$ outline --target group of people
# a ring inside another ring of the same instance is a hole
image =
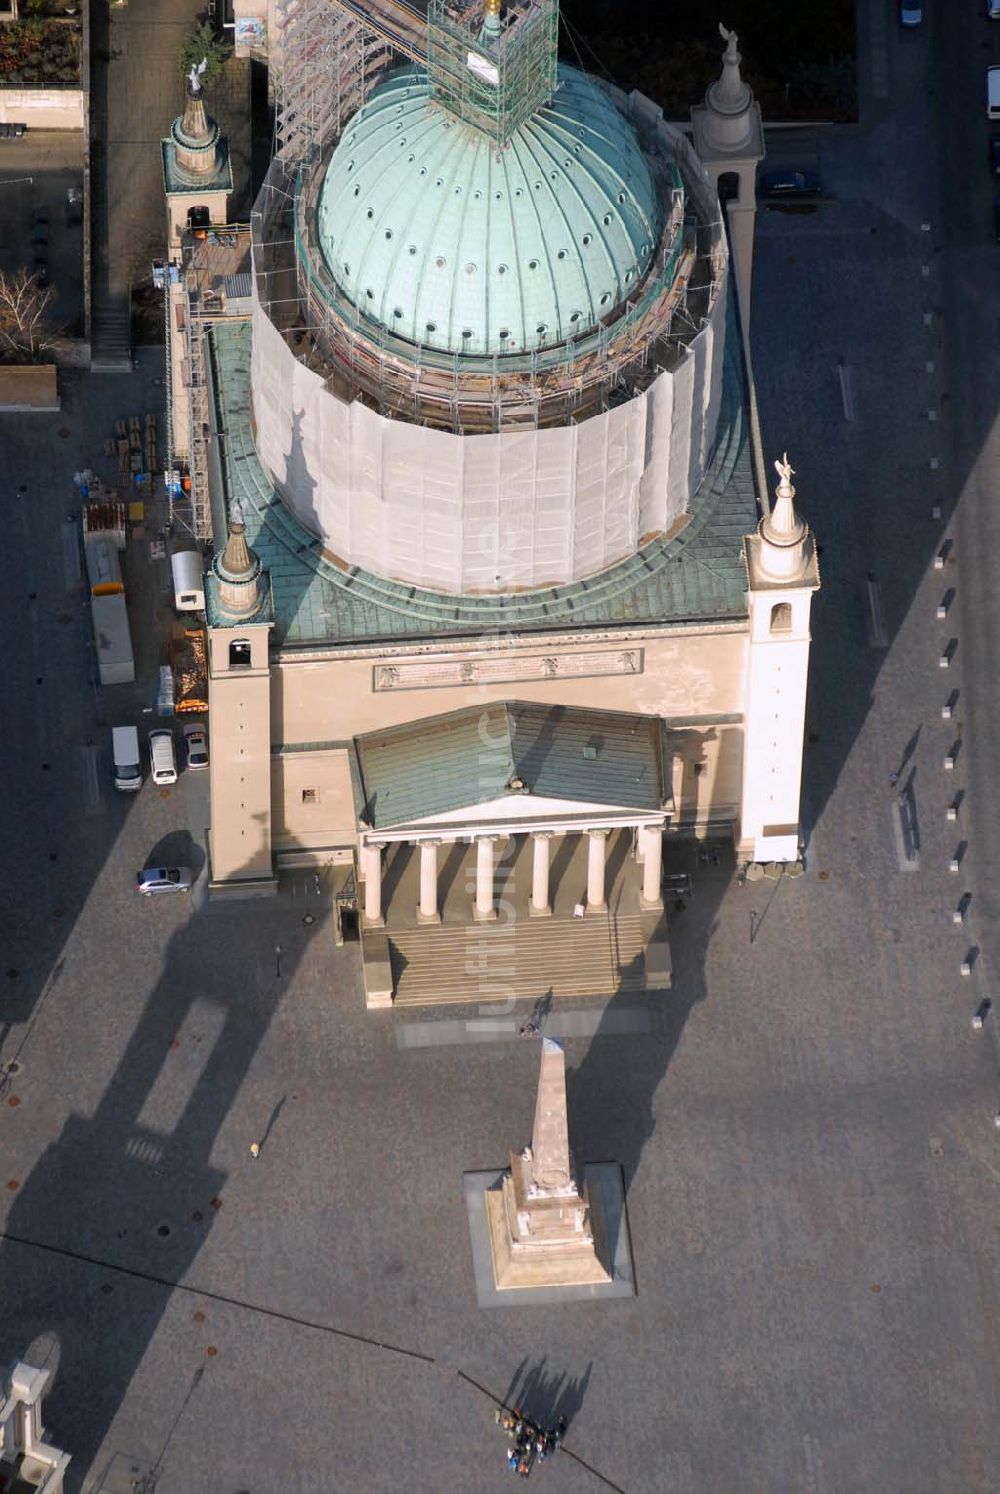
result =
[[[511,1410],[501,1407],[496,1410],[496,1422],[508,1436],[510,1443],[507,1453],[508,1467],[522,1477],[527,1479],[536,1460],[543,1461],[554,1453],[562,1441],[567,1425],[566,1418],[562,1415],[553,1429],[543,1429],[524,1416],[518,1408]]]

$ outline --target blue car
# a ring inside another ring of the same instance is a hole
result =
[[[899,14],[900,24],[904,27],[911,28],[919,26],[922,22],[922,5],[911,0],[900,0],[900,7]]]
[[[815,172],[791,170],[763,174],[760,181],[760,196],[768,200],[777,201],[789,199],[816,198],[821,195],[821,186],[819,177]]]

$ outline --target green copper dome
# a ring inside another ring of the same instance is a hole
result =
[[[499,152],[483,134],[432,104],[427,74],[416,66],[397,71],[378,87],[352,120],[332,155],[318,203],[319,240],[328,269],[346,297],[367,316],[402,338],[444,351],[479,355],[547,348],[588,331],[634,292],[652,258],[663,222],[653,177],[631,126],[602,91],[578,70],[560,65],[556,95],[516,130]]]

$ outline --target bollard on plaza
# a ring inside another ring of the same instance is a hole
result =
[[[941,517],[941,506],[937,504],[932,506],[931,515],[932,520],[939,520]]]
[[[989,998],[985,998],[979,1005],[970,1022],[974,1031],[981,1031],[984,1025],[985,1019],[991,1008],[991,1002]]]
[[[958,856],[957,855],[950,857],[949,864],[949,871],[952,873],[957,873],[960,869],[960,862]]]
[[[951,720],[953,715],[953,708],[950,701],[944,703],[941,708],[941,718],[944,720]]]
[[[954,747],[945,756],[943,760],[943,767],[945,771],[953,771],[955,767],[957,757]]]
[[[947,618],[948,614],[948,605],[947,601],[943,600],[937,605],[936,612],[937,620],[943,620]]]
[[[950,823],[957,821],[958,809],[957,804],[953,803],[946,807],[946,821]]]
[[[947,555],[947,551],[946,547],[942,547],[935,556],[933,564],[935,570],[943,570],[944,568]]]
[[[972,971],[972,967],[970,961],[967,959],[960,963],[960,974],[963,978],[967,978],[971,977]]]

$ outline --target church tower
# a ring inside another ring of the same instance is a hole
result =
[[[738,853],[748,860],[789,862],[798,860],[800,793],[810,637],[811,600],[820,583],[815,546],[808,527],[795,510],[791,467],[786,458],[775,465],[780,477],[773,507],[745,543],[749,585],[750,630],[743,774],[743,802]]]
[[[744,330],[749,331],[756,200],[756,168],[765,153],[760,106],[755,102],[749,85],[741,78],[737,34],[720,24],[720,32],[726,43],[721,76],[707,89],[704,104],[691,109],[695,148],[714,186],[723,191]],[[726,190],[726,178],[735,176],[736,194]]]
[[[257,896],[273,894],[278,889],[272,866],[271,841],[270,678],[268,639],[273,620],[269,578],[247,543],[244,520],[237,510],[231,521],[225,550],[214,557],[206,582],[209,671],[209,705],[212,733],[210,776],[213,827],[210,845],[210,890],[217,892],[223,884],[230,895]]]
[[[180,248],[182,234],[190,229],[226,224],[228,220],[228,202],[233,190],[233,176],[227,141],[218,124],[206,111],[201,79],[204,66],[193,68],[188,76],[184,112],[173,120],[169,137],[162,140],[161,147],[168,220],[168,257],[174,258]]]

